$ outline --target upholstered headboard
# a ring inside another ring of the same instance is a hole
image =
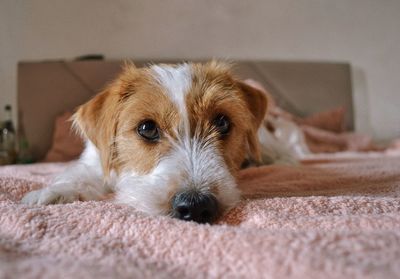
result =
[[[77,106],[83,103],[100,90],[104,85],[115,77],[121,69],[122,61],[45,61],[43,62],[21,62],[18,66],[18,99],[19,123],[23,128],[31,146],[33,154],[36,159],[41,159],[50,147],[55,117],[66,111],[72,111]],[[251,78],[261,82],[275,98],[280,106],[290,112],[304,116],[341,105],[345,106],[347,111],[346,120],[347,129],[352,130],[353,123],[352,89],[350,71],[350,65],[346,63],[306,62],[258,61],[241,61],[236,63],[234,70],[238,76],[244,79]],[[133,60],[137,66],[142,66],[150,62],[157,62],[173,63],[183,61],[163,61],[153,60],[139,61]]]

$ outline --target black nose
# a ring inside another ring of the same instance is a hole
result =
[[[216,199],[213,195],[209,194],[205,194],[194,191],[187,191],[178,194],[173,198],[172,203],[173,213],[173,217],[183,220],[190,221],[194,221],[200,223],[210,223],[216,219],[218,211],[218,204]]]

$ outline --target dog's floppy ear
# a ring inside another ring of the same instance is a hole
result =
[[[96,146],[99,152],[104,173],[107,176],[112,168],[112,164],[114,156],[115,148],[114,148],[116,132],[118,123],[118,115],[121,95],[119,93],[119,84],[115,82],[108,86],[105,90],[97,95],[89,101],[79,107],[76,113],[72,117],[75,129]]]
[[[86,103],[80,106],[72,118],[75,129],[87,139],[91,141],[98,149],[103,169],[104,175],[107,176],[110,172],[113,166],[117,153],[115,142],[118,124],[119,115],[126,98],[133,93],[133,88],[132,83],[139,74],[138,68],[130,61],[126,61],[123,66],[122,73],[100,93]]]
[[[252,86],[246,83],[241,81],[237,81],[237,83],[242,92],[247,105],[249,110],[252,115],[252,124],[249,128],[247,136],[249,150],[251,159],[255,160],[256,162],[260,162],[261,156],[257,132],[260,126],[263,122],[267,109],[268,102],[266,94],[259,89]]]

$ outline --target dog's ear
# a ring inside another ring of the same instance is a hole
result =
[[[266,94],[261,90],[241,81],[236,81],[239,87],[243,94],[245,101],[252,116],[252,122],[247,133],[247,137],[249,150],[251,159],[255,160],[256,162],[260,162],[261,158],[260,148],[257,133],[260,126],[262,124],[266,114],[268,102]]]
[[[125,61],[121,74],[100,93],[86,103],[80,106],[72,118],[74,128],[85,138],[91,141],[98,149],[104,174],[107,177],[114,165],[117,152],[115,142],[118,127],[119,115],[127,97],[134,93],[134,81],[139,75],[139,70],[131,61]]]
[[[98,149],[104,173],[106,177],[112,168],[113,161],[115,153],[115,139],[118,122],[118,116],[121,96],[118,83],[114,82],[108,86],[105,90],[97,95],[89,101],[78,108],[76,113],[72,116],[74,127],[85,138],[86,138],[92,142]]]

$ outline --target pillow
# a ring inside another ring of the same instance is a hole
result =
[[[265,93],[268,99],[268,113],[277,116],[282,117],[286,119],[294,122],[299,125],[305,125],[310,126],[324,130],[333,132],[338,133],[344,132],[345,128],[345,110],[344,106],[341,106],[313,114],[310,116],[303,118],[292,114],[284,110],[277,105],[273,97],[265,88],[262,84],[254,80],[250,79],[246,79],[244,82],[249,85],[255,88],[260,90]]]
[[[300,125],[305,125],[310,126],[324,130],[333,132],[340,133],[345,131],[345,109],[342,105],[338,107],[313,114],[313,115],[303,118],[296,117],[295,122]]]
[[[330,153],[342,151],[382,151],[383,149],[373,143],[372,138],[369,136],[352,132],[348,132],[338,133],[333,132],[306,125],[302,125],[301,128],[304,133],[307,145],[313,153]]]
[[[52,145],[50,149],[47,153],[45,157],[44,162],[63,162],[72,160],[77,159],[82,152],[84,148],[84,144],[82,139],[71,129],[72,123],[70,119],[73,113],[70,112],[66,112],[56,117]]]

